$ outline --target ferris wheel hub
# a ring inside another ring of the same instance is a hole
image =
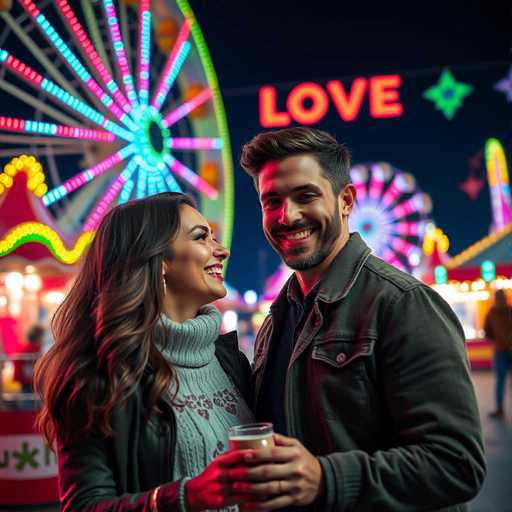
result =
[[[165,127],[162,115],[154,107],[145,105],[140,105],[132,111],[132,116],[134,121],[138,128],[134,133],[134,137],[135,155],[137,162],[150,172],[152,171],[157,172],[165,163],[165,158],[170,155],[170,130]]]

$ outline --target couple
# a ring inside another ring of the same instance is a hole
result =
[[[241,510],[383,511],[467,510],[465,503],[477,494],[486,473],[477,407],[468,369],[462,328],[448,305],[431,289],[373,256],[358,234],[348,232],[348,219],[355,200],[355,190],[349,181],[349,153],[328,134],[308,127],[261,133],[243,148],[241,166],[252,176],[262,208],[264,235],[295,273],[283,287],[258,335],[251,381],[249,363],[238,350],[235,333],[219,335],[220,315],[210,302],[225,296],[221,266],[230,253],[216,241],[207,223],[187,195],[166,193],[116,207],[102,221],[74,286],[54,319],[55,344],[37,365],[36,384],[44,403],[38,422],[48,440],[57,446],[61,505],[64,511],[194,511],[226,508],[238,503]],[[257,420],[274,422],[276,448],[227,452],[228,427]]]

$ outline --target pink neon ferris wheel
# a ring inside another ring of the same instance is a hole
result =
[[[355,165],[350,172],[352,181],[357,191],[357,199],[356,204],[349,218],[350,231],[358,231],[377,256],[403,270],[411,271],[421,263],[423,238],[432,207],[431,198],[419,189],[413,176],[398,170],[386,163],[373,163],[366,165]]]
[[[230,245],[233,217],[233,185],[231,151],[225,114],[214,69],[200,29],[187,0],[116,0],[46,1],[20,0],[12,6],[1,7],[11,2],[0,2],[0,92],[4,106],[0,115],[0,159],[30,152],[42,162],[50,178],[50,189],[41,199],[57,218],[65,231],[75,233],[93,230],[112,204],[169,190],[188,192],[195,196],[204,214],[216,227],[223,242]]]

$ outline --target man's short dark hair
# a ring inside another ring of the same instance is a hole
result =
[[[330,183],[336,197],[350,181],[349,169],[350,165],[350,152],[344,144],[339,144],[332,135],[320,130],[304,127],[294,127],[275,131],[263,132],[257,135],[248,143],[243,146],[240,164],[245,171],[253,178],[256,188],[258,188],[258,175],[264,165],[271,161],[279,161],[295,155],[308,154],[314,157],[318,162],[323,171],[323,175]]]

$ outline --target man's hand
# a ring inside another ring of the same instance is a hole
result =
[[[234,493],[245,497],[239,505],[242,510],[271,510],[288,506],[300,506],[309,505],[324,493],[324,486],[322,470],[318,459],[309,452],[298,440],[277,434],[273,436],[277,447],[257,450],[244,456],[245,460],[251,466],[246,468],[235,468],[228,470],[229,477],[234,481],[239,481],[233,484]]]

